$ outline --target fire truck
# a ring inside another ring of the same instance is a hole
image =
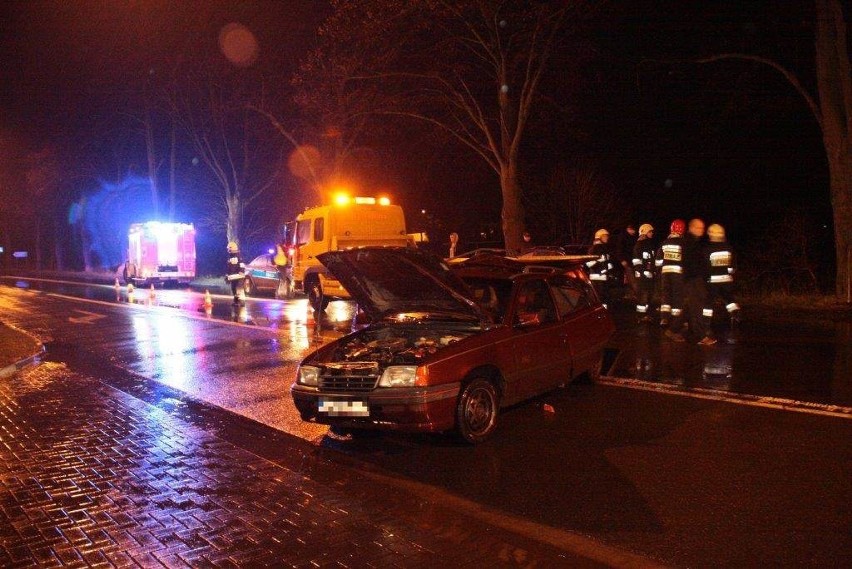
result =
[[[309,208],[284,226],[284,237],[289,249],[294,291],[306,294],[312,307],[317,311],[323,310],[332,299],[349,299],[349,294],[315,257],[320,253],[366,246],[409,246],[411,242],[406,230],[404,214],[401,207],[390,203],[389,198],[363,197],[352,197],[342,194],[335,197],[332,204]]]
[[[151,284],[189,284],[196,276],[196,266],[195,230],[193,224],[150,221],[143,223],[132,223],[128,235],[128,252],[123,274],[125,283],[132,283],[137,286],[147,286]]]

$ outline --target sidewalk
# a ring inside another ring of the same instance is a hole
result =
[[[38,340],[27,333],[7,325],[0,320],[0,378],[10,375],[32,362],[41,354],[43,349],[41,344]]]
[[[424,499],[361,465],[349,464],[344,456],[331,456],[300,439],[204,403],[182,398],[179,392],[155,382],[125,375],[103,378],[73,372],[60,363],[48,362],[0,381],[0,432],[4,433],[0,462],[0,561],[1,567],[440,567],[548,567],[655,566],[650,560],[575,535],[565,542],[532,538],[458,511],[445,501]]]

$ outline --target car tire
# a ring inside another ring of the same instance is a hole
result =
[[[326,309],[329,302],[329,299],[323,296],[320,284],[318,280],[312,280],[308,288],[308,302],[315,312],[320,312]]]
[[[491,436],[496,429],[499,410],[499,396],[494,384],[486,379],[480,377],[472,379],[464,385],[458,399],[456,410],[456,429],[459,436],[464,442],[471,444],[481,443]]]
[[[246,276],[244,280],[244,291],[246,296],[253,296],[256,292],[254,284],[250,277]]]

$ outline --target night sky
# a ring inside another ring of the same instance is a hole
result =
[[[587,32],[596,57],[583,66],[583,77],[561,76],[559,56],[547,84],[553,98],[572,109],[570,118],[539,124],[530,133],[525,154],[532,179],[558,161],[593,160],[612,182],[627,220],[666,227],[672,218],[699,216],[728,225],[732,240],[745,248],[764,238],[792,214],[806,216],[808,223],[828,225],[816,237],[830,235],[827,169],[818,128],[805,103],[777,72],[754,63],[725,62],[702,65],[680,61],[733,50],[772,57],[797,73],[813,93],[813,9],[810,2],[710,2],[697,9],[684,2],[632,1],[609,3]],[[2,75],[0,86],[0,129],[4,137],[34,146],[72,140],[81,153],[102,152],[118,139],[142,137],[130,116],[139,103],[138,93],[146,78],[174,58],[219,58],[218,33],[231,22],[243,24],[256,35],[261,50],[254,68],[271,77],[288,78],[304,50],[313,45],[316,29],[329,7],[318,0],[288,0],[264,2],[166,1],[86,2],[4,2],[0,8]],[[400,200],[413,220],[425,208],[449,231],[456,227],[469,242],[480,223],[499,221],[498,183],[495,176],[461,147],[410,143],[385,153],[398,172]],[[539,227],[530,219],[532,229],[554,240],[559,228]],[[138,170],[144,172],[144,147],[139,140]],[[93,134],[111,131],[105,140],[91,140]]]

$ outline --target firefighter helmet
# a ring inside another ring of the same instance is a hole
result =
[[[227,246],[227,251],[230,253],[237,253],[238,251],[238,246],[236,242],[230,241]]]
[[[723,241],[725,238],[725,231],[724,227],[719,224],[714,223],[709,226],[707,230],[708,236],[710,240],[716,242]]]
[[[646,223],[639,226],[639,235],[642,236],[646,235],[650,232],[654,230],[653,226],[650,224]]]
[[[685,231],[686,227],[685,221],[681,219],[675,219],[671,224],[670,229],[670,233],[678,235],[683,235]]]
[[[598,240],[603,238],[605,236],[609,237],[609,233],[608,230],[602,228],[602,229],[597,230],[594,235],[594,239]]]

